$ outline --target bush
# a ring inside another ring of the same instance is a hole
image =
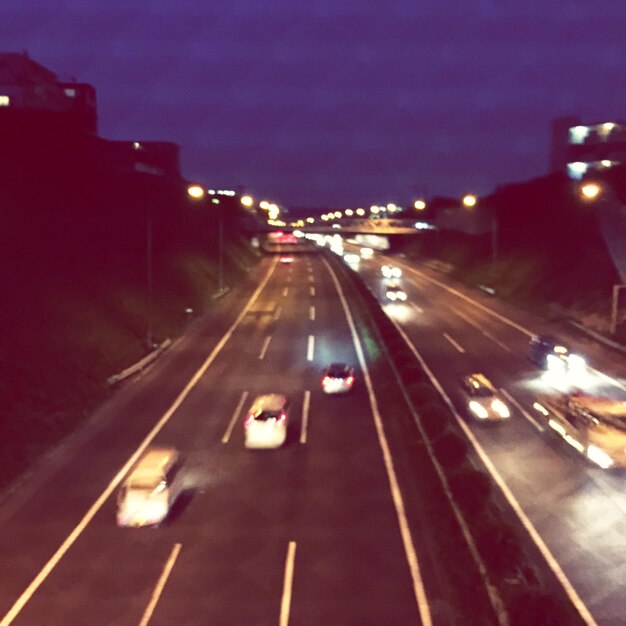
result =
[[[457,504],[463,511],[474,514],[485,510],[491,494],[492,485],[490,477],[483,472],[471,469],[459,473],[450,477],[449,482],[450,488]],[[489,538],[495,535],[493,524],[486,524],[482,529],[486,529],[483,536]]]
[[[449,423],[450,419],[449,409],[440,402],[433,402],[425,405],[419,412],[420,421],[425,432],[432,441],[444,433]]]
[[[410,384],[407,388],[411,400],[415,403],[418,408],[426,406],[428,404],[436,403],[439,399],[439,395],[431,384],[419,382],[418,383]]]
[[[464,439],[455,433],[450,432],[444,434],[435,442],[434,447],[435,454],[442,465],[448,469],[453,469],[458,467],[462,464],[466,457],[467,445]],[[468,486],[472,486],[470,480]]]

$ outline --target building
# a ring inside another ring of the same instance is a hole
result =
[[[554,120],[552,127],[552,136],[550,162],[551,172],[565,172],[571,179],[579,179],[590,172],[620,164],[626,164],[626,122],[617,120],[606,121],[589,124],[584,124],[576,118],[565,117]]]
[[[50,70],[31,59],[27,53],[0,53],[0,121],[4,120],[8,123],[31,123],[36,124],[43,120],[47,123],[55,121],[64,126],[72,127],[81,132],[97,133],[97,117],[96,90],[91,84],[72,82],[63,82]]]

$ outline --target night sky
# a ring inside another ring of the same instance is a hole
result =
[[[27,51],[31,57],[64,78],[94,84],[98,94],[100,135],[110,139],[170,140],[181,145],[183,175],[207,184],[232,187],[242,185],[256,195],[294,206],[359,206],[387,202],[405,203],[424,192],[431,196],[489,192],[500,183],[530,178],[547,172],[550,123],[555,116],[574,115],[586,122],[626,119],[626,0],[378,0],[318,0],[310,3],[293,0],[175,0],[90,2],[86,0],[2,0],[0,7],[0,50]]]

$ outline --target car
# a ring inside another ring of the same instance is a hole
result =
[[[358,254],[354,253],[344,253],[343,258],[344,262],[351,266],[358,266],[360,263],[360,258],[361,258]]]
[[[381,272],[384,278],[402,278],[402,270],[400,267],[389,265],[382,265],[381,268]]]
[[[285,264],[291,264],[293,261],[293,256],[291,255],[281,255],[279,259],[280,263]]]
[[[361,248],[360,249],[360,254],[361,258],[365,259],[369,259],[373,257],[374,255],[374,250],[371,248],[367,247],[363,247]]]
[[[467,408],[473,417],[481,421],[499,422],[508,419],[511,415],[510,410],[497,391],[492,383],[488,380],[486,376],[480,373],[475,373],[463,377],[461,380],[461,387],[465,400]]]
[[[117,495],[117,526],[124,527],[156,526],[164,521],[177,499],[181,495],[184,485],[182,475],[182,458],[179,452],[173,447],[152,446],[148,449],[126,477]]]
[[[323,376],[321,382],[322,390],[328,394],[340,394],[350,392],[355,381],[354,370],[353,368],[344,363],[333,363],[324,369]]]
[[[582,356],[574,352],[556,337],[549,335],[537,335],[531,338],[529,345],[529,360],[544,369],[556,373],[583,373],[586,368],[586,361]]]
[[[407,300],[407,296],[406,292],[402,289],[398,283],[391,283],[386,286],[385,292],[385,296],[388,301],[393,302],[403,302]]]
[[[271,393],[256,397],[247,413],[244,425],[245,447],[249,449],[279,448],[285,443],[289,416],[289,410],[290,402],[286,396],[275,393]]]

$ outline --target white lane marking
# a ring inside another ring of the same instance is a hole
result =
[[[410,272],[412,272],[426,281],[434,283],[450,293],[457,296],[496,318],[506,324],[514,328],[529,337],[535,336],[535,332],[534,334],[522,326],[505,317],[483,305],[473,300],[468,296],[455,289],[448,286],[444,283],[428,276],[410,266],[411,265],[404,264],[404,268]]]
[[[525,410],[521,405],[506,389],[500,388],[500,391],[521,413],[539,432],[544,432],[545,430],[532,416],[532,415]]]
[[[282,294],[284,298],[285,297],[287,296],[289,292],[289,288],[288,287],[284,287]]]
[[[378,438],[390,487],[392,498],[397,516],[403,545],[412,580],[414,593],[422,626],[432,626],[432,618],[414,545],[407,520],[406,511],[395,470],[389,446],[384,431],[384,427],[380,416],[377,399],[375,395],[363,350],[350,309],[338,279],[328,261],[324,259],[325,264],[331,276],[340,298],[346,319],[350,328],[352,339],[365,382]]]
[[[314,277],[311,275],[308,276],[308,281],[310,282],[314,282]]]
[[[304,396],[302,414],[300,441],[301,444],[305,444],[307,441],[308,425],[309,418],[310,400],[310,391],[305,389]]]
[[[471,430],[456,410],[452,402],[435,376],[402,328],[397,324],[395,324],[410,349],[443,399],[450,409],[457,422],[466,435],[487,469],[534,542],[581,616],[588,626],[597,626],[595,620],[569,580],[559,564],[518,502],[473,434]]]
[[[315,287],[310,286],[309,292],[311,296],[315,296],[316,290],[315,292]]]
[[[285,563],[285,568],[279,622],[279,626],[288,626],[289,620],[291,601],[293,582],[294,568],[296,548],[296,541],[290,541],[288,547]]]
[[[282,308],[280,307],[276,307],[275,310],[273,318],[274,320],[278,320],[282,312]]]
[[[307,349],[307,361],[313,361],[314,351],[315,338],[312,334],[308,336]]]
[[[265,356],[272,338],[272,335],[268,335],[265,339],[261,350],[259,354],[258,359],[260,360],[264,359]]]
[[[132,467],[157,435],[163,428],[204,374],[237,328],[246,317],[251,308],[267,284],[278,262],[276,258],[272,263],[266,275],[236,319],[206,359],[171,405],[151,430],[125,464],[118,472],[73,530],[22,593],[0,622],[0,626],[8,626],[19,614],[25,605],[45,580],[85,529]]]
[[[227,429],[224,434],[221,441],[224,444],[228,443],[233,430],[235,424],[240,414],[249,392],[244,390],[241,395],[240,399],[233,413],[228,425]]]
[[[449,335],[447,333],[443,333],[443,335],[447,340],[457,351],[461,353],[465,353],[465,349]]]
[[[167,561],[160,577],[154,589],[149,603],[138,626],[147,626],[161,595],[165,585],[170,575],[183,544],[178,543],[175,544]]]
[[[316,320],[315,319],[315,308],[314,306],[310,306],[309,313],[309,319],[312,321]]]
[[[411,305],[414,308],[417,313],[421,314],[424,312],[423,309],[416,304],[412,302]]]
[[[506,351],[510,353],[512,352],[511,348],[502,342],[494,336],[464,314],[454,309],[450,309],[453,313],[460,317],[467,323],[475,328],[485,336],[498,345]]]

